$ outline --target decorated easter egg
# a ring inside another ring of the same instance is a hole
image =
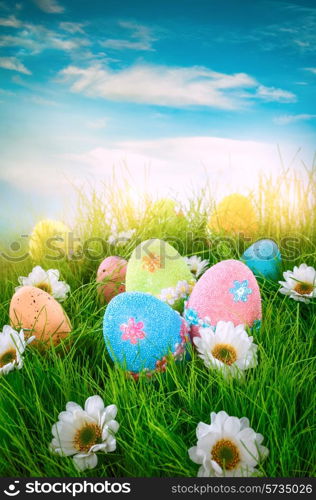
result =
[[[242,255],[241,259],[252,271],[257,277],[266,279],[276,281],[280,278],[282,267],[282,261],[280,252],[278,246],[273,240],[267,239],[261,239],[250,246]]]
[[[239,194],[233,194],[226,197],[219,203],[209,219],[208,226],[210,230],[216,233],[226,233],[235,234],[246,236],[252,236],[258,229],[258,221],[256,213],[252,203],[249,198]]]
[[[34,335],[41,346],[49,347],[51,342],[56,345],[71,332],[71,325],[69,320],[61,305],[48,293],[38,288],[31,286],[22,286],[13,296],[10,305],[10,318],[11,326],[17,329],[23,329],[26,335],[30,336]]]
[[[177,309],[183,307],[183,302],[189,295],[195,281],[184,258],[179,254],[177,250],[165,241],[158,239],[152,239],[143,242],[135,248],[127,265],[126,280],[126,291],[138,291],[150,293]]]
[[[80,246],[70,229],[62,222],[48,219],[40,221],[36,224],[31,234],[29,242],[29,251],[31,258],[35,261],[39,261],[46,258],[65,258],[63,257],[70,258],[78,254]]]
[[[97,272],[97,282],[101,284],[98,288],[98,292],[100,297],[102,301],[108,302],[116,295],[125,291],[125,280],[127,261],[120,257],[115,256],[111,256],[104,259],[100,265]]]
[[[185,348],[188,341],[187,326],[183,318],[169,306],[150,294],[139,292],[125,292],[114,297],[107,307],[104,315],[103,330],[106,346],[112,360],[128,371],[137,374],[143,370],[151,374],[155,371],[164,371],[168,360],[168,355],[173,355],[177,361],[185,355]]]
[[[259,287],[255,277],[251,270],[243,263],[239,261],[230,259],[219,262],[206,271],[196,284],[187,303],[184,316],[187,321],[191,326],[191,335],[197,335],[199,326],[216,326],[218,321],[232,321],[235,326],[242,324],[251,327],[259,327],[261,318],[261,297]]]

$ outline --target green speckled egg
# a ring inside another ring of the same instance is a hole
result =
[[[183,308],[183,303],[189,295],[195,280],[189,269],[187,264],[183,258],[174,247],[162,240],[158,239],[151,239],[143,242],[135,248],[128,263],[126,277],[126,291],[137,291],[150,293],[170,305],[174,308],[180,310]]]

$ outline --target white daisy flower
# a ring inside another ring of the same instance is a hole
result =
[[[58,270],[52,269],[46,271],[40,266],[36,266],[27,277],[19,277],[18,280],[21,286],[15,288],[15,292],[23,286],[33,286],[41,289],[53,296],[57,300],[61,302],[67,298],[67,295],[70,291],[70,286],[63,281],[59,281],[60,274]]]
[[[114,229],[112,233],[109,237],[108,240],[109,245],[123,246],[132,238],[135,232],[135,229],[131,229],[126,231],[118,232]]]
[[[295,266],[293,271],[287,271],[283,273],[284,281],[278,281],[283,287],[279,290],[282,294],[290,296],[293,299],[300,302],[309,303],[311,299],[316,297],[316,271],[314,268],[303,263],[299,267]]]
[[[193,287],[193,283],[190,283],[185,280],[182,280],[177,283],[176,287],[171,287],[164,289],[162,289],[160,295],[157,297],[164,302],[165,302],[172,306],[179,300],[188,298],[191,292]]]
[[[101,452],[108,453],[116,450],[116,441],[114,434],[119,430],[119,424],[115,419],[117,412],[117,407],[113,405],[105,407],[102,399],[98,396],[92,396],[87,399],[85,403],[84,409],[76,403],[72,402],[68,402],[66,406],[66,411],[60,412],[58,422],[52,426],[53,439],[50,446],[52,451],[62,456],[72,456],[76,468],[81,471],[96,467],[98,460],[96,453]]]
[[[193,341],[196,346],[199,353],[199,357],[204,361],[205,366],[212,369],[221,370],[225,376],[230,375],[234,377],[240,377],[243,371],[257,366],[257,345],[253,343],[253,337],[249,336],[245,330],[243,325],[234,326],[232,322],[219,321],[216,326],[215,330],[211,327],[199,328],[200,337],[194,337]]]
[[[182,280],[177,283],[176,289],[176,293],[179,299],[182,298],[187,298],[190,294],[192,290],[193,286],[193,284],[188,283],[186,280]]]
[[[6,325],[0,333],[0,375],[6,375],[11,371],[15,369],[21,369],[23,366],[23,354],[27,345],[34,340],[34,336],[31,337],[25,342],[23,329],[19,332],[15,331],[14,329],[7,325]]]
[[[190,257],[185,257],[185,260],[192,274],[197,278],[203,274],[209,266],[209,261],[207,260],[203,260],[198,256],[192,256]]]
[[[267,448],[261,445],[264,438],[249,427],[249,420],[244,417],[240,419],[236,417],[229,416],[224,410],[217,413],[211,412],[211,424],[209,425],[202,422],[198,424],[196,432],[197,436],[197,445],[187,450],[192,461],[201,465],[198,472],[198,477],[239,477],[256,475],[258,472],[256,467],[262,459],[266,458],[269,452]]]
[[[162,289],[160,294],[158,297],[161,301],[165,302],[172,306],[178,299],[178,295],[175,289],[176,288],[168,287],[170,288]]]

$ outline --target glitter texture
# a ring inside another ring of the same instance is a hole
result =
[[[137,291],[149,293],[159,298],[163,291],[167,289],[176,288],[180,282],[186,282],[192,285],[195,281],[184,258],[178,253],[176,249],[163,240],[155,239],[151,239],[143,242],[135,248],[128,263],[126,277],[126,292]],[[148,268],[148,262],[152,263],[152,267]],[[155,256],[154,261],[152,256]]]
[[[251,327],[255,321],[261,319],[261,299],[259,287],[255,277],[252,272],[246,265],[239,261],[235,260],[225,260],[211,267],[199,280],[196,284],[186,305],[192,317],[192,311],[197,314],[199,319],[212,325],[216,325],[218,321],[232,321],[235,326],[242,324]],[[232,294],[230,290],[234,281],[242,282],[247,281],[252,291],[246,302],[240,301],[234,302]],[[192,325],[191,330],[191,336],[198,335],[198,326]],[[209,318],[208,322],[205,318]]]
[[[175,353],[180,354],[179,345],[183,344],[184,336],[183,318],[169,306],[150,294],[139,292],[127,292],[116,296],[107,307],[104,317],[103,330],[107,349],[113,361],[118,363],[127,370],[136,373],[145,370],[151,371],[157,369],[157,361],[161,361],[169,353]],[[122,339],[121,325],[127,325],[131,317],[135,324],[143,324],[142,329],[147,335],[135,344]]]

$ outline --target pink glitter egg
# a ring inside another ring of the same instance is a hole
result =
[[[104,259],[100,265],[97,272],[97,282],[103,284],[98,287],[98,292],[100,297],[103,302],[110,302],[111,299],[120,293],[125,292],[125,281],[127,261],[120,257],[115,256],[111,256]]]
[[[262,316],[261,297],[259,287],[256,279],[253,273],[246,265],[239,261],[230,259],[220,262],[210,268],[198,281],[195,285],[186,306],[184,315],[186,320],[191,327],[191,336],[199,335],[199,327],[204,326],[215,326],[218,321],[232,321],[235,326],[242,324],[250,327],[259,328]]]

